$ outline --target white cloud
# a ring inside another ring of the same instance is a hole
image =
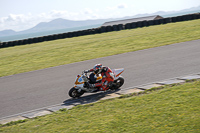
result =
[[[8,29],[12,29],[18,31],[25,30],[31,28],[41,22],[47,22],[57,18],[71,19],[71,20],[75,19],[79,19],[81,15],[81,13],[79,13],[64,11],[52,10],[52,11],[45,13],[41,13],[37,15],[33,15],[29,13],[30,14],[11,14],[6,17],[0,18],[0,31],[3,30]]]
[[[27,26],[32,22],[28,23],[31,17],[30,14],[25,15],[21,14],[16,14],[18,15],[14,14],[10,14],[6,17],[0,18],[0,29],[3,30],[8,29],[21,30],[19,29]]]
[[[120,5],[106,7],[106,11],[112,10],[123,9],[128,7],[127,4],[118,4]]]
[[[127,8],[127,5],[125,4],[121,4],[117,6],[119,9]]]
[[[0,31],[3,30],[8,29],[12,29],[16,31],[20,31],[28,29],[33,27],[39,23],[42,22],[48,22],[54,19],[60,18],[72,20],[77,20],[96,19],[100,19],[107,18],[116,17],[121,13],[117,12],[119,11],[119,9],[127,8],[127,5],[125,4],[121,4],[111,7],[107,7],[106,10],[103,10],[86,8],[80,11],[74,12],[70,12],[66,10],[53,10],[49,12],[44,12],[36,15],[30,14],[32,13],[22,14],[11,14],[6,17],[0,18]]]
[[[87,8],[86,7],[84,13],[87,14],[92,14],[93,12],[91,9]]]

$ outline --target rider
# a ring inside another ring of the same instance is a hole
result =
[[[101,81],[93,84],[88,83],[89,85],[89,87],[100,87],[100,91],[104,91],[107,90],[114,80],[114,75],[112,71],[109,67],[102,66],[102,64],[96,64],[93,68],[93,69],[86,70],[84,71],[85,73],[90,72],[94,72],[95,75],[94,76],[96,75],[97,78],[101,73],[102,78],[103,77]],[[92,74],[90,76],[91,79],[93,76],[91,76]]]

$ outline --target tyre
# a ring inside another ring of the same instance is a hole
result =
[[[73,88],[70,89],[68,94],[69,94],[70,97],[75,98],[79,97],[84,94],[84,91],[82,89],[79,93],[77,89],[73,87]]]
[[[123,77],[119,77],[118,79],[113,82],[116,84],[115,88],[117,89],[121,87],[124,83],[124,78]]]

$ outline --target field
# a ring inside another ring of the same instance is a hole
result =
[[[166,86],[161,89],[153,89],[146,91],[138,96],[134,96],[126,95],[122,97],[109,100],[106,100],[91,104],[85,105],[79,105],[69,110],[63,109],[53,114],[24,121],[10,123],[6,125],[0,127],[0,132],[7,133],[25,133],[32,132],[53,133],[57,132],[68,133],[78,133],[76,132],[85,133],[120,133],[124,132],[129,133],[143,133],[141,132],[150,133],[171,132],[179,133],[177,132],[184,133],[189,132],[196,133],[200,133],[200,81],[195,81],[190,83],[186,83],[182,85],[174,85]]]
[[[57,40],[28,45],[5,48],[0,49],[0,77],[41,69],[72,63],[91,59],[113,55],[128,52],[155,47],[176,43],[193,40],[200,39],[200,20],[194,20],[192,21],[188,21],[155,26],[134,29],[128,30],[116,31],[107,33],[91,35],[84,36],[64,39]]]
[[[41,117],[16,122],[12,122],[5,125],[0,125],[0,132],[6,133],[37,132],[48,133],[61,132],[72,133],[81,132],[85,133],[89,132],[110,133],[119,133],[123,132],[130,133],[134,132],[139,133],[144,132],[148,133],[173,132],[178,132],[182,133],[187,132],[192,132],[196,133],[200,132],[200,81],[189,82],[181,85],[172,85],[163,87],[159,89],[154,88],[138,94],[129,95],[125,95],[119,98],[112,99],[86,105],[79,105],[69,110],[63,109],[55,113]],[[0,49],[0,77],[51,67],[87,60],[102,57],[129,52],[155,47],[193,40],[200,39],[200,20],[192,20],[194,21],[189,21],[141,28],[128,30],[116,31],[107,33],[70,38],[51,41],[28,45],[5,48]]]

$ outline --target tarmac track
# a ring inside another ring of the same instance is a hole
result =
[[[13,75],[0,78],[0,118],[7,116],[40,108],[52,105],[61,103],[69,99],[68,90],[73,86],[75,79],[76,75],[81,73],[84,70],[92,68],[95,64],[100,63],[111,68],[125,68],[124,74],[122,74],[125,79],[125,83],[122,87],[122,89],[134,86],[138,86],[142,84],[146,84],[152,82],[159,81],[175,77],[198,73],[200,72],[200,40],[195,40],[193,41],[185,42],[153,48],[132,52],[106,57],[70,64],[49,68],[30,72]],[[93,94],[86,94],[89,95],[95,95]]]

